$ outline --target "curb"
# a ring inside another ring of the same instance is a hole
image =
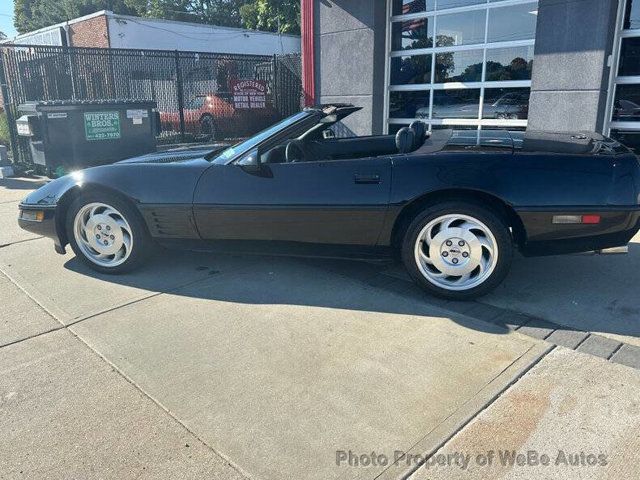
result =
[[[527,336],[548,342],[556,346],[562,346],[579,352],[596,356],[611,362],[623,365],[640,370],[640,347],[622,342],[600,335],[566,326],[538,317],[476,301],[463,302],[459,301],[449,301],[430,296],[425,293],[408,278],[399,278],[396,274],[382,271],[366,282],[369,285],[399,294],[419,295],[423,298],[427,297],[430,304],[451,312],[465,315],[474,319],[499,325]]]

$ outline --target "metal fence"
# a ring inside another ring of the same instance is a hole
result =
[[[278,120],[299,111],[302,105],[301,64],[300,55],[263,56],[194,52],[13,45],[0,47],[0,81],[10,132],[14,163],[30,163],[29,145],[17,135],[15,121],[19,115],[18,105],[32,101],[69,100],[148,100],[156,102],[160,113],[161,129],[157,142],[166,144],[175,143],[208,142],[249,136]]]

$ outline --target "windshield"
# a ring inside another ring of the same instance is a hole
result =
[[[304,112],[304,111],[287,118],[250,138],[245,141],[226,149],[218,156],[212,160],[212,163],[225,164],[235,157],[247,153],[265,140],[274,135],[278,132],[294,124],[309,115],[309,112]]]
[[[201,96],[199,96],[194,98],[185,105],[186,108],[191,109],[197,109],[201,108],[204,104],[205,97]]]

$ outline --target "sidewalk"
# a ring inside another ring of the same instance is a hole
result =
[[[411,478],[412,480],[461,479],[469,480],[512,479],[541,479],[546,478],[592,480],[640,478],[640,371],[558,347],[513,386],[435,453]],[[513,451],[522,456],[514,458]]]

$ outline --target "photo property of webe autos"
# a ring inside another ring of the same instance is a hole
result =
[[[564,254],[591,251],[623,251],[640,228],[640,165],[638,157],[620,143],[594,133],[573,134],[540,132],[426,130],[424,123],[416,122],[392,135],[336,138],[334,125],[360,109],[349,105],[333,105],[307,109],[224,151],[179,150],[153,154],[75,172],[49,183],[29,195],[20,205],[19,223],[24,229],[53,238],[58,254],[69,244],[78,258],[99,272],[119,274],[140,267],[154,244],[172,247],[323,256],[399,256],[413,279],[428,292],[447,298],[468,299],[488,293],[506,277],[515,249],[528,256]]]

